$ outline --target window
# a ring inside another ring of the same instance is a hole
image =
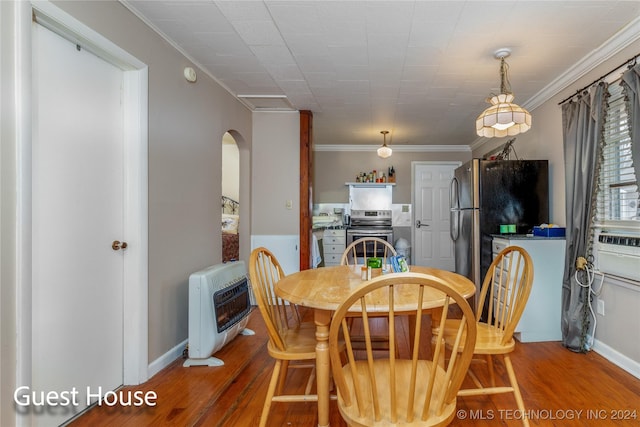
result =
[[[609,95],[605,123],[601,162],[599,174],[596,217],[599,225],[608,225],[615,224],[632,228],[640,226],[640,213],[638,205],[639,194],[631,152],[631,141],[628,123],[627,107],[620,84],[616,82],[609,85]]]
[[[595,233],[592,237],[596,251],[594,255],[598,270],[602,273],[609,274],[638,283],[640,254],[640,213],[638,205],[639,192],[633,164],[627,108],[622,88],[617,81],[609,85],[603,137],[597,185],[597,200],[595,224]]]

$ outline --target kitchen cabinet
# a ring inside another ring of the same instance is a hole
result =
[[[506,246],[520,246],[528,252],[533,262],[534,276],[531,293],[524,311],[514,335],[520,342],[558,341],[562,339],[561,328],[561,315],[562,285],[565,255],[565,238],[528,237],[524,236],[501,236],[493,238],[492,245],[493,258]]]
[[[339,265],[342,255],[346,248],[346,237],[344,229],[325,229],[323,235],[323,250],[324,266],[330,266]]]

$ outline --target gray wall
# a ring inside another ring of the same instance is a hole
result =
[[[376,150],[369,152],[329,151],[314,151],[314,164],[313,177],[314,203],[348,203],[348,187],[345,182],[354,182],[358,172],[387,171],[389,167],[393,166],[396,173],[396,184],[393,188],[393,204],[403,203],[407,204],[411,203],[411,161],[459,161],[464,162],[471,159],[471,151],[431,152],[414,152],[394,151],[391,157],[387,159],[382,159],[377,156]]]
[[[266,233],[297,234],[297,219],[289,221],[300,206],[296,190],[298,160],[291,151],[263,150],[273,155],[259,160],[250,160],[255,133],[270,127],[267,121],[253,128],[252,113],[201,71],[195,85],[188,85],[182,76],[183,68],[192,64],[117,2],[77,2],[54,3],[149,65],[149,362],[159,357],[187,338],[187,300],[186,287],[188,275],[199,268],[219,262],[221,258],[219,215],[221,168],[221,140],[225,131],[233,130],[240,149],[241,187],[241,217],[260,215],[276,222],[273,229],[261,220],[254,224]],[[29,321],[16,312],[16,301],[21,273],[16,268],[20,256],[16,248],[16,220],[19,198],[14,189],[25,174],[16,167],[21,148],[19,141],[21,129],[15,127],[17,113],[12,96],[15,86],[13,43],[15,39],[13,3],[2,1],[0,5],[1,95],[2,109],[0,132],[1,236],[0,349],[1,425],[14,425],[11,397],[16,383],[16,358],[29,343],[15,333]],[[412,160],[469,160],[469,153],[411,153],[395,152],[389,160],[380,159],[373,152],[314,152],[314,203],[346,202],[348,191],[344,183],[353,180],[358,172],[393,166],[398,171],[393,203],[410,202],[410,166]],[[553,222],[564,225],[564,172],[559,101],[637,52],[636,47],[614,55],[605,63],[533,111],[533,129],[517,138],[516,149],[521,158],[549,158],[552,167],[551,216]],[[624,288],[605,280],[606,316],[599,317],[596,338],[605,346],[639,364],[640,346],[628,337],[640,335],[639,305],[640,293],[634,286]],[[298,138],[293,122],[288,120],[289,129],[278,147],[284,150],[296,150]],[[505,141],[493,140],[474,148],[474,155],[479,157]],[[287,171],[278,181],[261,181],[259,177],[283,169]],[[252,198],[252,183],[270,190]],[[250,239],[251,224],[241,223],[245,231],[240,239]],[[266,209],[257,207],[270,196],[275,202]],[[249,244],[243,243],[240,258],[247,259]],[[285,200],[293,200],[293,213],[285,211]],[[25,14],[22,24],[28,31],[31,15]],[[260,170],[249,179],[252,164]],[[283,184],[287,190],[275,192]],[[266,138],[264,144],[274,142]]]
[[[149,361],[153,361],[188,337],[188,278],[190,273],[221,261],[220,211],[222,139],[227,130],[236,130],[249,146],[252,138],[251,112],[199,69],[196,84],[189,84],[183,77],[184,66],[195,66],[118,2],[56,2],[60,7],[148,65],[149,69],[149,288]]]
[[[509,138],[468,141],[473,148],[473,153],[414,153],[394,152],[391,158],[385,160],[378,158],[375,152],[336,152],[314,151],[314,203],[348,203],[348,188],[343,184],[353,180],[358,172],[379,169],[385,170],[392,164],[397,172],[397,184],[394,188],[393,203],[409,203],[411,199],[411,160],[455,160],[464,161],[474,157],[482,157],[504,144]],[[638,53],[637,44],[612,55],[609,59],[532,111],[533,123],[531,130],[516,137],[514,145],[518,159],[548,159],[550,170],[550,222],[566,226],[565,187],[565,174],[562,132],[562,119],[560,101]],[[640,312],[636,308],[640,306],[640,286],[623,283],[607,278],[600,298],[605,301],[605,316],[598,315],[595,349],[619,364],[630,366],[638,372],[640,361],[640,343],[629,341],[628,336],[640,336]],[[518,102],[524,102],[517,98],[517,88],[513,88]]]
[[[251,112],[204,73],[198,70],[198,81],[192,85],[183,78],[184,66],[194,66],[177,51],[118,2],[61,2],[56,4],[81,21],[149,65],[149,361],[153,361],[188,337],[188,274],[222,261],[220,221],[220,204],[222,171],[222,137],[227,130],[234,130],[243,137],[238,143],[251,145],[252,135]]]
[[[199,69],[196,84],[187,83],[183,76],[184,66],[195,66],[118,2],[54,2],[57,6],[147,64],[149,72],[148,174],[148,232],[149,240],[148,293],[149,313],[148,362],[161,358],[188,337],[188,309],[187,286],[189,273],[222,261],[220,215],[222,137],[226,131],[232,131],[238,142],[242,173],[249,177],[249,156],[252,140],[252,114],[246,107]],[[30,334],[20,332],[29,330],[30,313],[22,313],[21,299],[30,300],[28,272],[20,272],[16,265],[28,267],[21,258],[21,253],[29,251],[16,245],[16,216],[26,214],[20,211],[22,194],[9,190],[20,189],[20,179],[29,179],[28,172],[20,170],[20,157],[16,153],[29,144],[29,135],[16,127],[18,113],[9,88],[15,89],[17,77],[12,73],[20,57],[11,53],[17,33],[22,32],[27,40],[30,34],[31,16],[29,10],[20,17],[20,25],[15,25],[13,10],[17,3],[0,2],[2,57],[1,91],[2,111],[2,236],[2,290],[0,302],[1,325],[2,425],[15,425],[15,413],[11,400],[16,383],[29,384],[28,372],[24,379],[16,368],[18,359],[29,353]],[[241,201],[246,223],[242,255],[248,256],[250,189],[248,178],[241,177]],[[28,10],[28,3],[19,2]],[[29,242],[28,234],[23,240]]]
[[[638,54],[638,44],[610,56],[608,60],[532,111],[532,128],[528,132],[518,136],[514,145],[520,158],[531,159],[550,159],[550,221],[562,225],[566,225],[565,188],[565,173],[563,149],[561,108],[558,103],[581,88],[625,62],[629,58]],[[629,340],[629,337],[640,337],[640,327],[640,287],[636,284],[625,284],[614,280],[606,279],[601,297],[605,302],[605,316],[597,315],[596,344],[594,348],[608,357],[616,360],[616,363],[634,366],[637,376],[640,372],[640,345],[637,340]],[[474,150],[474,157],[479,157],[505,142],[506,138],[492,140]],[[517,88],[514,88],[517,103]],[[597,276],[596,287],[601,277]]]
[[[296,112],[253,113],[254,131],[254,138],[252,155],[253,161],[251,182],[252,204],[252,235],[299,235],[300,187],[299,171],[300,157],[299,141],[300,137],[300,114]],[[287,201],[291,201],[291,210],[286,207]]]

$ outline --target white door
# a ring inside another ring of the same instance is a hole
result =
[[[75,404],[50,407],[40,413],[34,412],[34,425],[58,425],[86,407],[85,393],[112,390],[123,384],[123,258],[127,252],[112,249],[113,240],[123,241],[123,112],[121,104],[122,71],[39,25],[33,24],[33,221],[33,280],[32,389],[39,391],[78,391]]]
[[[453,242],[450,236],[449,194],[450,183],[455,169],[460,163],[418,163],[413,163],[414,223],[412,262],[416,265],[434,267],[454,272],[454,253]]]

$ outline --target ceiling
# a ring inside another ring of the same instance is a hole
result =
[[[596,66],[583,60],[616,35],[629,30],[628,24],[639,25],[640,1],[427,1],[314,1],[310,0],[260,1],[239,0],[149,1],[121,0],[123,4],[161,34],[198,66],[253,110],[311,110],[314,115],[314,144],[369,145],[382,143],[381,130],[390,130],[389,145],[470,145],[479,138],[475,135],[475,118],[487,107],[486,98],[500,89],[499,63],[493,53],[500,48],[510,48],[509,78],[516,103],[530,110],[541,103],[540,96],[554,81],[556,89],[564,89],[558,82],[579,62],[586,68]]]

